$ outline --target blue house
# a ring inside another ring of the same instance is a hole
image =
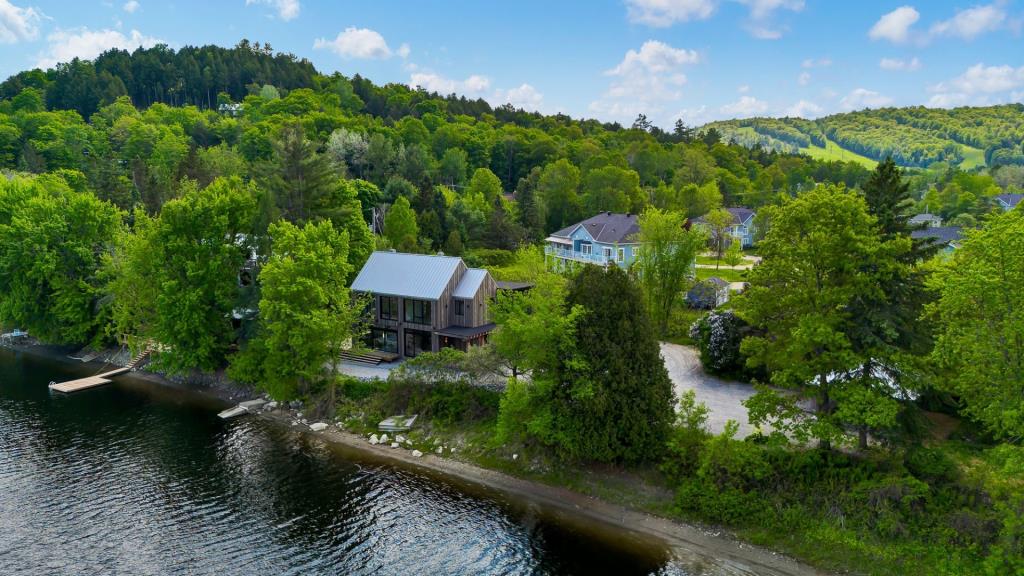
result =
[[[1016,193],[1003,193],[995,196],[996,203],[1005,211],[1013,210],[1024,198],[1024,194]]]
[[[749,208],[741,207],[725,208],[732,216],[732,222],[726,233],[733,238],[741,242],[741,247],[746,248],[752,246],[756,229],[754,223],[754,219],[756,215],[755,211]],[[695,225],[707,227],[708,223],[702,215],[693,221]]]
[[[588,219],[553,233],[546,240],[545,249],[546,259],[551,266],[570,266],[574,263],[587,263],[605,266],[614,264],[626,269],[635,261],[639,244],[637,240],[639,230],[637,214],[602,212]]]

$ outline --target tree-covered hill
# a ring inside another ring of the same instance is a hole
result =
[[[781,152],[809,154],[816,157],[857,158],[878,161],[891,155],[898,164],[910,167],[925,167],[936,162],[946,162],[967,169],[983,165],[1024,165],[1024,104],[1008,104],[988,107],[964,107],[952,109],[934,109],[923,107],[887,108],[831,115],[813,121],[797,118],[756,118],[716,122],[706,125],[705,130],[713,127],[721,133],[724,139],[748,146],[761,146]]]

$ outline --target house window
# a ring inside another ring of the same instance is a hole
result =
[[[431,324],[431,304],[429,301],[405,299],[405,322],[420,324]]]
[[[588,243],[584,244],[581,244],[581,250],[582,254],[592,254],[592,245]]]
[[[432,351],[431,334],[427,332],[406,329],[405,332],[405,345],[404,354],[408,357],[414,357],[421,353]]]
[[[613,252],[612,248],[606,246],[603,250],[605,259],[608,260],[613,260]]]
[[[455,311],[455,315],[459,316],[463,316],[464,312],[465,304],[463,300],[456,299],[454,302]]]
[[[621,263],[625,261],[625,252],[624,248],[618,248],[618,259]]]
[[[372,349],[390,353],[398,353],[398,336],[397,331],[376,328],[372,328],[370,334],[370,340],[369,344]]]
[[[380,319],[386,320],[399,321],[399,306],[397,297],[387,296],[381,296],[379,299],[379,309]]]

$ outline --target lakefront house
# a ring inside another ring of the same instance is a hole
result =
[[[371,296],[371,326],[367,347],[377,351],[402,357],[413,357],[422,352],[433,352],[448,347],[466,351],[470,346],[484,344],[495,325],[488,320],[488,305],[496,293],[497,285],[487,270],[467,267],[461,258],[441,255],[427,255],[400,253],[392,251],[373,252],[351,286],[353,291]]]
[[[602,212],[592,217],[552,233],[545,241],[545,255],[549,266],[556,267],[570,266],[576,263],[589,263],[603,266],[614,265],[627,268],[633,263],[637,255],[639,244],[638,239],[639,227],[637,214]]]
[[[756,228],[754,221],[756,215],[755,211],[749,208],[741,207],[731,207],[725,209],[732,217],[732,222],[725,232],[731,237],[740,242],[742,248],[747,248],[753,245]],[[708,223],[704,216],[697,218],[693,221],[694,225],[708,227]]]

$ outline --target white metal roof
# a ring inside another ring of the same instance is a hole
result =
[[[378,251],[372,253],[351,286],[353,290],[378,294],[432,300],[438,300],[461,263],[461,258],[444,256],[425,255]]]
[[[467,269],[453,293],[453,297],[463,299],[473,299],[488,273],[483,269]]]

